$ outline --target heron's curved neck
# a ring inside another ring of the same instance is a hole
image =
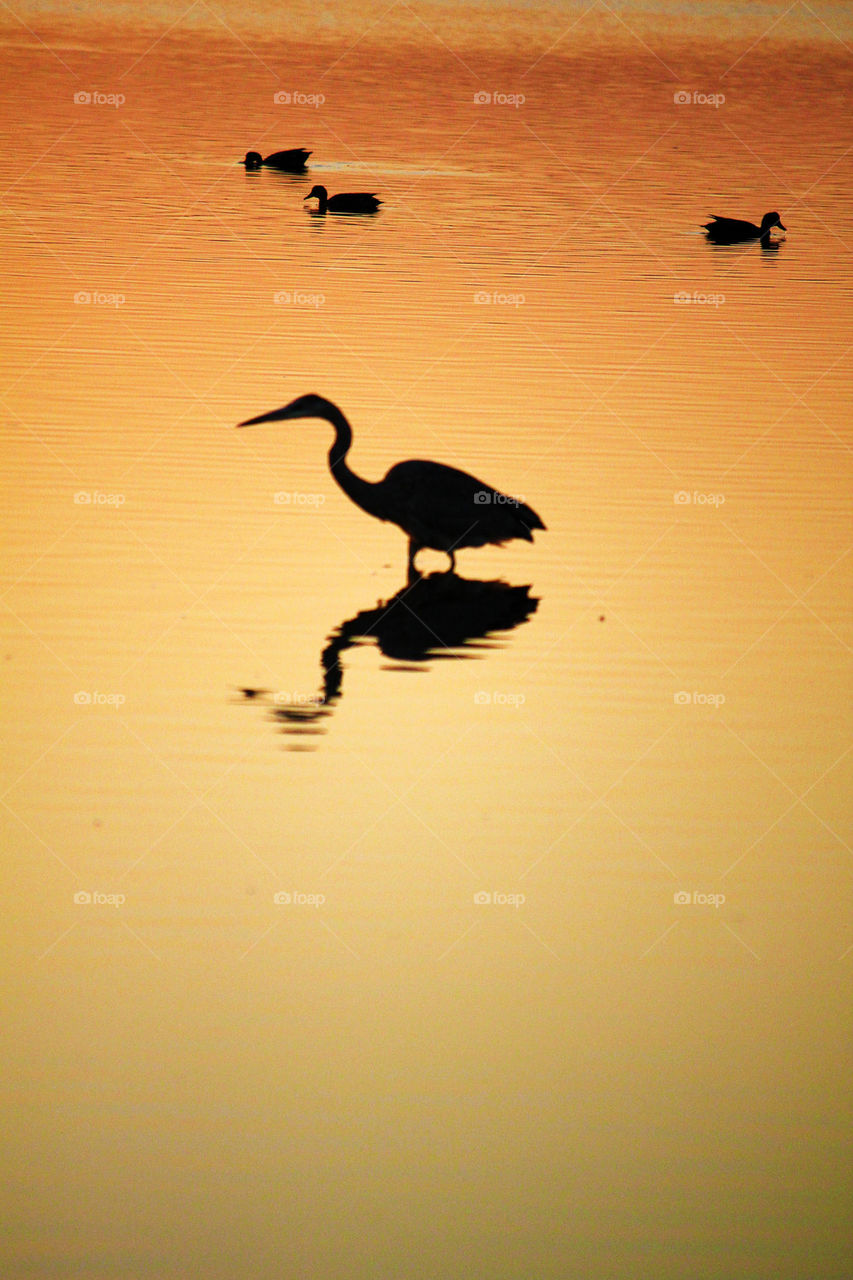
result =
[[[318,212],[322,214],[326,213],[327,209],[328,197],[326,193],[324,193],[318,196]]]
[[[365,480],[354,473],[347,464],[346,457],[352,443],[352,432],[349,424],[341,411],[331,404],[328,419],[335,430],[335,439],[328,455],[329,466],[334,479],[351,500],[368,513],[382,519],[387,518],[377,510],[377,485]]]

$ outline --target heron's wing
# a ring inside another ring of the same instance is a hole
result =
[[[536,513],[520,499],[503,494],[466,472],[427,460],[413,460],[393,466],[382,482],[383,494],[396,513],[391,518],[423,545],[445,550],[503,542],[515,538],[532,541],[532,530],[546,527]]]

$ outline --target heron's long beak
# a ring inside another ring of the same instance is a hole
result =
[[[788,229],[782,224],[780,220],[776,225],[781,229],[786,231]]]
[[[276,421],[288,418],[290,415],[288,411],[290,406],[285,407],[263,414],[237,424],[238,428],[246,427],[252,425],[268,422]]]

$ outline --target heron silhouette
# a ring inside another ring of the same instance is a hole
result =
[[[341,193],[329,197],[326,187],[316,184],[304,199],[318,198],[319,203],[317,212],[324,216],[327,211],[335,213],[375,213],[383,202],[373,194],[363,193]]]
[[[784,231],[788,230],[781,222],[779,212],[766,212],[759,226],[748,221],[728,218],[712,215],[712,221],[704,225],[708,240],[715,243],[724,244],[740,243],[760,238],[763,244],[769,241],[771,229],[777,227]]]
[[[395,464],[379,482],[370,482],[352,472],[345,459],[352,443],[352,430],[342,411],[330,401],[316,394],[307,394],[278,409],[239,423],[239,427],[284,420],[319,418],[332,424],[336,436],[327,457],[333,478],[353,502],[376,519],[397,524],[409,538],[408,582],[420,577],[414,562],[420,549],[429,548],[444,552],[450,557],[449,573],[455,572],[455,552],[463,548],[502,544],[516,538],[533,542],[533,530],[546,528],[540,518],[527,504],[496,491],[466,472],[430,460],[412,460]]]

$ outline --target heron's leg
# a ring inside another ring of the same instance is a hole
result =
[[[412,583],[421,576],[415,566],[415,559],[417,552],[421,549],[419,544],[417,544],[414,538],[410,538],[409,545],[408,568],[408,582]]]
[[[450,559],[450,565],[448,573],[455,573],[456,566],[455,557],[455,553],[453,550],[449,550],[447,553]]]

